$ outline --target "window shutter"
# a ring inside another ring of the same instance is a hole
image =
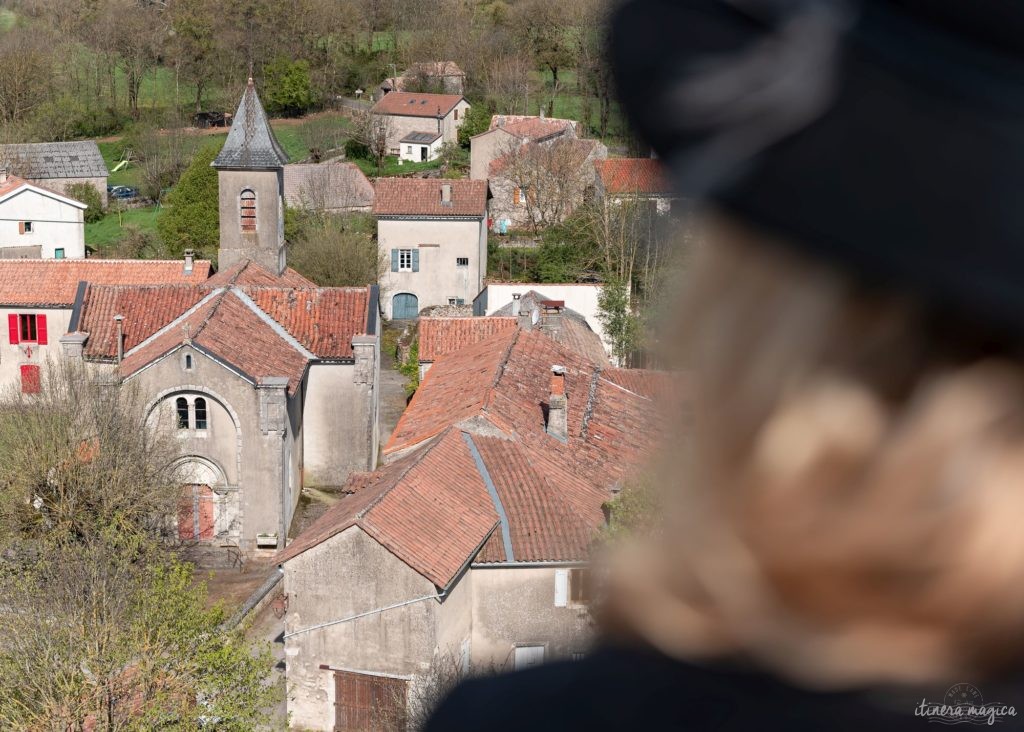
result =
[[[41,391],[40,370],[38,365],[23,365],[20,367],[21,381],[21,391],[25,394],[37,394]]]
[[[419,272],[419,254],[420,254],[418,249],[412,249],[412,272]]]
[[[48,343],[47,336],[47,320],[45,314],[41,314],[36,317],[37,325],[37,345],[45,345]]]
[[[391,249],[391,271],[396,273],[399,269],[399,249]]]
[[[8,314],[9,332],[9,340],[10,344],[15,345],[20,342],[18,314]]]
[[[555,574],[555,584],[554,607],[566,607],[568,603],[568,571],[564,569],[556,569]]]
[[[519,205],[521,201],[521,190],[519,187],[515,187],[513,195],[513,201],[514,205]]]
[[[25,222],[21,221],[23,222],[19,222],[19,234],[25,234]]]

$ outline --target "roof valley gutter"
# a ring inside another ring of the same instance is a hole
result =
[[[478,471],[485,483],[495,509],[499,516],[501,527],[503,545],[507,562],[515,562],[513,547],[511,540],[508,517],[496,488],[477,448],[470,434],[463,431],[462,436],[468,447],[476,464]]]
[[[293,637],[320,629],[383,613],[383,612],[434,599],[442,599],[447,595],[446,591],[441,592],[404,601],[390,605],[327,622],[294,631],[290,633],[285,633],[283,637],[286,640]]]

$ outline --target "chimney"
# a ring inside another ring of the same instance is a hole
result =
[[[521,293],[513,293],[512,298],[512,316],[517,318],[520,314],[520,307]]]
[[[116,361],[119,365],[122,362],[124,353],[123,324],[125,318],[122,314],[117,314],[113,316],[115,322],[117,331],[117,352]]]
[[[544,301],[541,305],[543,308],[542,328],[555,340],[559,340],[562,330],[562,312],[564,305],[564,301]]]
[[[547,433],[563,442],[567,441],[568,432],[567,413],[567,399],[565,393],[565,367],[560,365],[554,365],[551,369],[550,393],[548,403]]]
[[[184,273],[187,275],[193,273],[195,253],[193,249],[184,249]]]
[[[452,187],[450,183],[444,183],[441,187],[441,202],[443,206],[452,206]]]
[[[539,315],[537,310],[535,307],[533,310],[524,312],[520,304],[520,308],[518,316],[518,325],[522,330],[529,331],[536,325],[539,319]]]

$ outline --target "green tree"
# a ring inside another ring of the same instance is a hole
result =
[[[84,219],[86,223],[94,223],[103,219],[106,214],[103,204],[102,198],[98,190],[92,184],[86,183],[78,183],[70,186],[65,190],[68,196],[88,206],[84,213]]]
[[[363,286],[378,282],[385,266],[385,259],[372,234],[373,227],[371,217],[358,215],[346,216],[305,214],[294,212],[286,217],[286,231],[290,231],[288,258],[289,266],[321,286]],[[290,218],[292,225],[287,226]]]
[[[271,114],[287,116],[300,116],[312,108],[319,101],[311,83],[309,62],[304,60],[292,61],[282,55],[266,66],[264,72],[265,77],[262,98]]]
[[[641,346],[642,329],[639,319],[631,310],[629,290],[625,283],[612,279],[603,286],[598,298],[598,318],[612,347],[612,354],[620,365],[627,365],[631,356]]]
[[[224,629],[225,609],[220,605],[207,609],[205,584],[195,583],[192,568],[152,545],[112,538],[83,545],[43,544],[12,559],[9,552],[0,565],[0,590],[4,596],[4,621],[0,625],[0,727],[23,730],[150,730],[154,729],[248,731],[263,725],[278,690],[264,682],[273,662],[267,647],[250,644],[237,629]]]
[[[219,201],[218,174],[210,165],[218,153],[217,147],[209,146],[199,150],[168,197],[168,207],[158,220],[157,226],[161,239],[171,255],[179,255],[186,249],[192,248],[205,257],[214,258],[219,242]]]
[[[470,140],[473,136],[485,132],[489,129],[493,111],[492,106],[482,103],[472,105],[466,114],[462,125],[458,130],[458,141],[461,146],[468,149],[470,146]]]
[[[602,506],[608,521],[602,531],[603,539],[614,541],[624,537],[635,536],[650,530],[658,513],[658,507],[653,483],[649,476],[639,476],[626,484],[621,492]]]

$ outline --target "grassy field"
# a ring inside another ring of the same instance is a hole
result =
[[[120,214],[111,211],[102,221],[85,225],[85,243],[90,247],[98,249],[109,247],[119,241],[125,233],[124,227],[129,226],[135,227],[143,231],[155,232],[157,219],[162,211],[156,207],[129,209]]]
[[[17,15],[12,11],[8,9],[0,9],[0,32],[5,32],[13,27],[17,21]]]

